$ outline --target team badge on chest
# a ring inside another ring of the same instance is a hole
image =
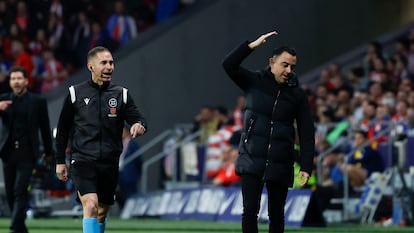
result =
[[[117,117],[117,106],[118,104],[116,99],[115,98],[111,98],[110,100],[109,98],[108,104],[110,112],[108,115],[108,117]]]

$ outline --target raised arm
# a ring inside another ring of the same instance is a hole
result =
[[[253,41],[248,44],[249,48],[254,49],[260,46],[265,43],[266,43],[267,38],[269,38],[270,37],[279,34],[275,31],[274,31],[267,33],[260,36],[254,41]]]
[[[262,35],[252,42],[246,41],[242,43],[237,47],[232,50],[225,58],[222,63],[224,69],[228,75],[242,90],[246,90],[249,87],[253,80],[252,80],[255,76],[254,72],[251,71],[242,67],[241,64],[245,58],[251,54],[254,50],[256,48],[265,43],[267,38],[277,34],[275,31],[273,31]]]

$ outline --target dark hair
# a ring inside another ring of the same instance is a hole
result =
[[[382,53],[383,47],[382,49],[382,44],[380,42],[376,41],[372,41],[368,44],[372,45],[375,49],[376,53]]]
[[[287,46],[281,46],[273,50],[272,56],[278,56],[284,52],[286,52],[293,56],[296,56],[296,52],[295,48],[294,48]]]
[[[357,129],[354,131],[354,135],[358,134],[362,135],[366,140],[368,137],[368,132],[364,130],[360,129]]]
[[[357,67],[353,67],[350,72],[354,74],[355,76],[359,77],[363,77],[364,75],[364,70],[362,66],[355,66]]]
[[[12,66],[14,67],[10,68],[9,73],[9,77],[11,73],[16,72],[20,72],[24,75],[22,76],[27,79],[28,78],[27,76],[27,72],[25,68],[21,66]]]
[[[402,62],[405,67],[407,67],[408,63],[408,60],[406,56],[401,55],[397,55],[397,56],[401,62]]]
[[[108,48],[102,46],[98,46],[93,48],[88,52],[87,58],[88,62],[92,57],[97,56],[95,55],[99,52],[107,51],[110,52]]]
[[[374,101],[370,100],[369,102],[368,100],[368,105],[372,106],[373,107],[376,109],[378,106],[378,104]]]

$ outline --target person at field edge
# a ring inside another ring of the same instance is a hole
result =
[[[53,158],[52,138],[46,99],[38,95],[31,92],[27,89],[29,83],[27,71],[24,67],[17,66],[10,68],[9,75],[9,82],[12,92],[0,95],[0,118],[3,125],[0,125],[0,156],[3,162],[4,179],[7,201],[11,214],[10,233],[28,233],[25,223],[26,213],[29,203],[29,193],[28,189],[34,168],[39,159],[43,159],[43,162],[50,162]],[[43,141],[43,156],[40,155],[40,141]]]
[[[57,127],[56,148],[56,174],[60,180],[67,181],[69,176],[68,168],[65,162],[65,150],[70,138],[71,145],[70,174],[83,209],[83,233],[101,233],[105,231],[106,219],[109,210],[109,206],[114,204],[114,197],[118,179],[118,173],[119,157],[123,149],[122,134],[125,122],[131,126],[130,133],[133,138],[144,134],[147,130],[146,120],[138,109],[126,88],[111,83],[112,74],[114,70],[114,61],[111,53],[107,48],[99,46],[89,50],[87,58],[87,67],[91,74],[91,80],[69,87],[69,92],[64,102]]]
[[[268,194],[269,233],[284,233],[284,210],[288,189],[293,186],[294,172],[294,161],[295,123],[300,142],[300,171],[298,175],[302,186],[307,184],[312,171],[315,147],[314,138],[314,125],[306,93],[299,87],[294,71],[297,61],[296,52],[292,47],[283,46],[274,50],[269,60],[269,65],[265,70],[253,71],[242,67],[241,63],[257,48],[265,43],[268,38],[278,33],[274,31],[262,35],[252,42],[244,42],[229,53],[225,58],[222,64],[224,69],[233,82],[244,91],[246,100],[244,117],[243,130],[239,147],[239,156],[236,162],[236,174],[240,175],[243,200],[242,233],[258,233],[258,227],[257,217],[260,207],[260,198],[265,184]]]

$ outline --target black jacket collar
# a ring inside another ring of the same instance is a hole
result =
[[[107,89],[110,84],[110,82],[104,82],[102,86],[100,86],[96,83],[91,80],[88,81],[90,82],[88,82],[90,86],[94,87],[92,88],[101,89]]]

